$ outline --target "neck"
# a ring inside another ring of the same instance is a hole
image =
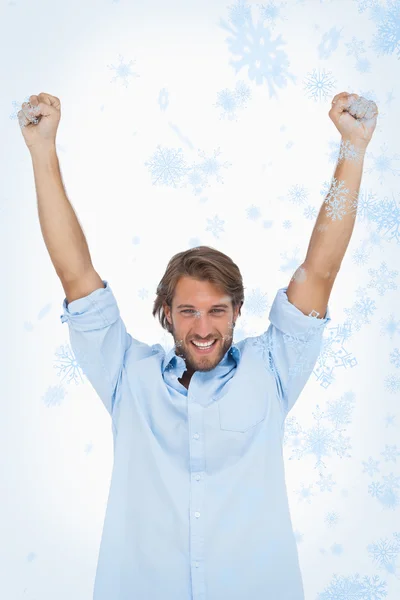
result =
[[[182,385],[187,389],[188,389],[190,382],[191,376],[187,375],[187,373],[185,373],[180,380],[179,378],[178,380],[181,384]]]

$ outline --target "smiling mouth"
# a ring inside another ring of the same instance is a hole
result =
[[[214,340],[212,344],[210,346],[202,347],[196,345],[193,340],[191,340],[191,344],[195,347],[198,352],[203,353],[209,352],[212,351],[216,344],[217,340]]]

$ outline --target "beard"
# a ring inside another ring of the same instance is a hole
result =
[[[186,371],[191,375],[196,371],[207,372],[213,369],[217,366],[231,346],[232,345],[233,337],[232,333],[224,336],[216,336],[216,340],[212,349],[209,353],[203,354],[197,351],[191,340],[185,343],[183,339],[176,336],[175,328],[173,328],[172,334],[174,338],[175,346],[175,354],[183,358],[186,365]]]

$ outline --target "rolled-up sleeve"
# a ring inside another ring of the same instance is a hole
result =
[[[286,293],[287,286],[278,290],[270,310],[269,316],[270,324],[267,331],[261,336],[263,345],[264,355],[268,357],[268,366],[274,374],[276,382],[278,395],[282,405],[285,417],[293,407],[311,374],[321,351],[323,342],[323,333],[326,325],[331,319],[329,305],[324,318],[319,318],[306,315],[289,301]]]
[[[102,280],[104,287],[95,290],[87,296],[74,300],[68,304],[66,297],[63,302],[63,313],[60,317],[62,323],[68,322],[71,347],[79,365],[101,399],[110,415],[113,413],[115,398],[124,362],[125,354],[133,339],[127,331],[111,288],[106,280]]]

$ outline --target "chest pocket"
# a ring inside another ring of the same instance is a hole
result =
[[[245,432],[252,429],[266,418],[270,408],[270,392],[268,379],[261,370],[259,377],[250,379],[243,377],[234,376],[228,381],[220,395],[213,399],[217,401],[219,413],[219,422],[221,430],[240,432]]]

